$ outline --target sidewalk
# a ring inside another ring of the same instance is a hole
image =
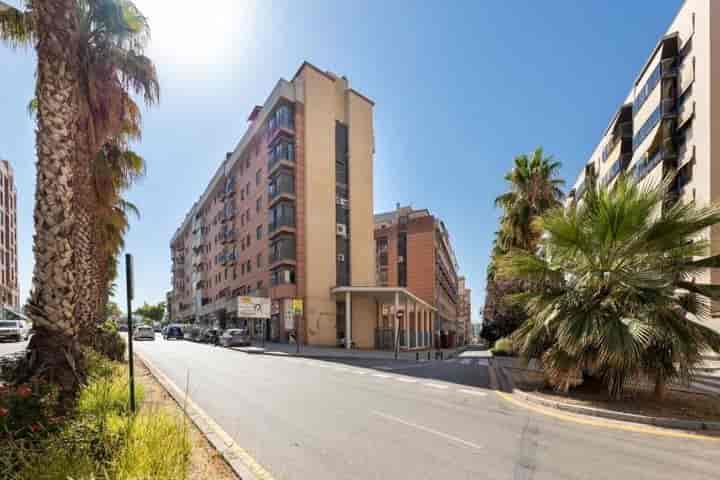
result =
[[[233,349],[247,353],[262,353],[266,355],[285,356],[297,356],[311,358],[361,359],[376,360],[395,360],[395,355],[393,351],[381,350],[372,350],[346,349],[334,347],[309,346],[301,345],[299,354],[297,352],[297,346],[293,344],[289,344],[266,342],[264,352],[259,344],[251,347],[233,347]],[[428,352],[430,352],[430,359],[434,360],[437,352],[442,352],[442,359],[448,359],[455,355],[458,349],[442,349],[440,350],[400,351],[398,355],[398,360],[410,361],[421,360],[428,360]]]

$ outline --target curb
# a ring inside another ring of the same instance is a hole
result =
[[[276,351],[266,351],[262,352],[256,351],[246,351],[238,348],[228,347],[232,350],[250,355],[262,355],[284,357],[305,358],[327,360],[359,360],[387,361],[416,362],[415,358],[398,358],[396,361],[394,358],[382,357],[361,357],[350,355],[336,355],[330,356],[326,355],[308,354],[302,352],[298,353],[292,352],[292,353]],[[445,359],[452,358],[450,357],[446,357]],[[421,356],[421,362],[423,359],[421,354]]]
[[[143,363],[154,377],[181,408],[208,441],[241,480],[273,480],[272,474],[263,467],[247,452],[236,444],[228,434],[184,392],[140,353],[134,352],[135,356]]]
[[[516,390],[512,395],[527,402],[572,413],[621,421],[637,423],[661,427],[690,430],[720,431],[720,422],[715,422],[677,419],[664,417],[655,417],[619,412],[597,408],[570,404],[542,398],[527,392]]]

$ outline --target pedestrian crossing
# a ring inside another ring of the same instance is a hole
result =
[[[333,363],[310,359],[297,360],[303,365],[310,366],[343,374],[363,376],[372,382],[380,382],[394,384],[420,387],[429,392],[437,392],[437,394],[452,393],[458,394],[467,398],[472,397],[478,398],[488,396],[488,391],[482,388],[455,384],[427,378],[414,377],[386,370],[379,372],[374,368],[367,368],[339,365]],[[456,363],[460,365],[472,367],[487,365],[486,359],[478,358],[471,359],[451,359],[436,363]],[[404,367],[418,367],[417,363]]]

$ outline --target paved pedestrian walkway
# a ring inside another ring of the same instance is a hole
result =
[[[267,355],[286,356],[298,356],[316,358],[341,358],[391,360],[395,359],[395,354],[393,351],[381,350],[371,350],[347,349],[332,347],[310,346],[301,345],[298,354],[297,345],[293,344],[276,343],[266,342],[264,347],[264,351],[258,351],[259,344],[252,347],[236,347],[233,349],[250,353],[263,353]],[[405,360],[428,359],[428,353],[431,360],[441,355],[444,360],[456,355],[457,349],[442,349],[438,350],[399,351],[398,360]]]

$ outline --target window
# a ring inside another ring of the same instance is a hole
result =
[[[262,226],[258,226],[256,229],[256,239],[261,239],[262,235]]]
[[[250,209],[247,209],[246,214],[246,218],[249,223],[250,220]]]
[[[261,181],[262,169],[258,169],[256,173],[256,185],[260,185]]]
[[[262,265],[262,254],[257,254],[256,261],[256,267],[259,269]]]
[[[246,239],[246,246],[249,247],[251,242],[251,239],[250,234],[247,234]]]
[[[263,282],[262,280],[257,282],[257,289],[258,291],[263,289]]]
[[[245,168],[248,169],[250,168],[250,157],[251,156],[247,155],[245,161]]]
[[[241,266],[241,275],[244,275],[245,273],[246,268],[244,267],[246,267],[246,263],[244,261]]]
[[[270,282],[272,286],[283,284],[295,284],[295,272],[294,268],[290,267],[286,267],[271,271]]]
[[[262,203],[262,198],[261,196],[256,199],[256,212],[260,212]]]
[[[250,273],[252,269],[252,264],[250,260],[247,260],[246,270],[248,274],[249,273]]]
[[[246,196],[249,196],[250,194],[250,183],[249,181],[246,185]]]

